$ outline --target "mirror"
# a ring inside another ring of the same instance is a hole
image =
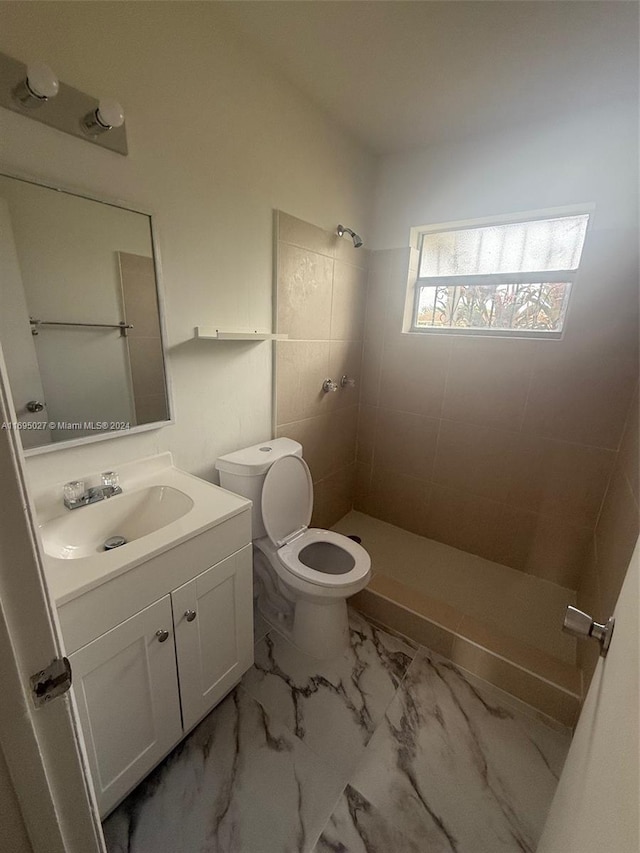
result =
[[[151,217],[129,209],[7,175],[0,175],[0,337],[18,421],[9,427],[19,430],[25,452],[40,452],[68,444],[159,426],[170,419],[156,264]]]

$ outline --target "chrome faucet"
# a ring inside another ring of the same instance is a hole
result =
[[[85,489],[84,481],[71,481],[65,484],[64,489],[64,504],[67,509],[71,510],[86,506],[122,493],[122,489],[119,484],[119,477],[117,473],[112,471],[102,473],[101,478],[101,486],[91,487]]]

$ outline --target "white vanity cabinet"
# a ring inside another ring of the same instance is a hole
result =
[[[110,581],[57,607],[72,669],[73,689],[79,712],[98,803],[103,817],[233,688],[253,662],[252,547],[250,543],[250,514],[248,510],[142,563]]]
[[[69,656],[72,669],[73,687],[84,735],[93,782],[101,813],[105,813],[128,791],[153,768],[182,736],[182,731],[170,596],[165,597]],[[155,633],[159,630],[168,631],[168,639],[161,643]]]
[[[183,722],[186,732],[214,706],[253,663],[253,634],[252,553],[250,546],[188,582],[170,594],[172,602]]]

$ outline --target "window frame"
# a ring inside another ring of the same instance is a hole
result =
[[[595,205],[591,203],[498,216],[415,227],[411,229],[411,248],[416,252],[415,275],[410,278],[408,291],[407,308],[410,312],[404,332],[413,335],[443,335],[513,338],[536,340],[562,340],[566,330],[572,296],[582,260],[582,253],[593,222]],[[587,214],[588,220],[579,264],[576,269],[526,272],[419,277],[419,271],[424,235],[478,228],[569,217]],[[416,326],[420,298],[423,288],[461,284],[473,286],[492,286],[502,284],[534,284],[556,282],[569,284],[564,306],[564,322],[560,331],[538,331],[523,329],[495,329],[479,327],[454,327]]]

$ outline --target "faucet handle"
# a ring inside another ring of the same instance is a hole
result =
[[[101,474],[101,481],[103,487],[110,487],[115,488],[119,486],[119,476],[117,472],[113,471],[108,471]]]
[[[70,481],[64,485],[63,490],[65,502],[75,502],[80,500],[83,496],[85,492],[85,485],[83,481]]]

